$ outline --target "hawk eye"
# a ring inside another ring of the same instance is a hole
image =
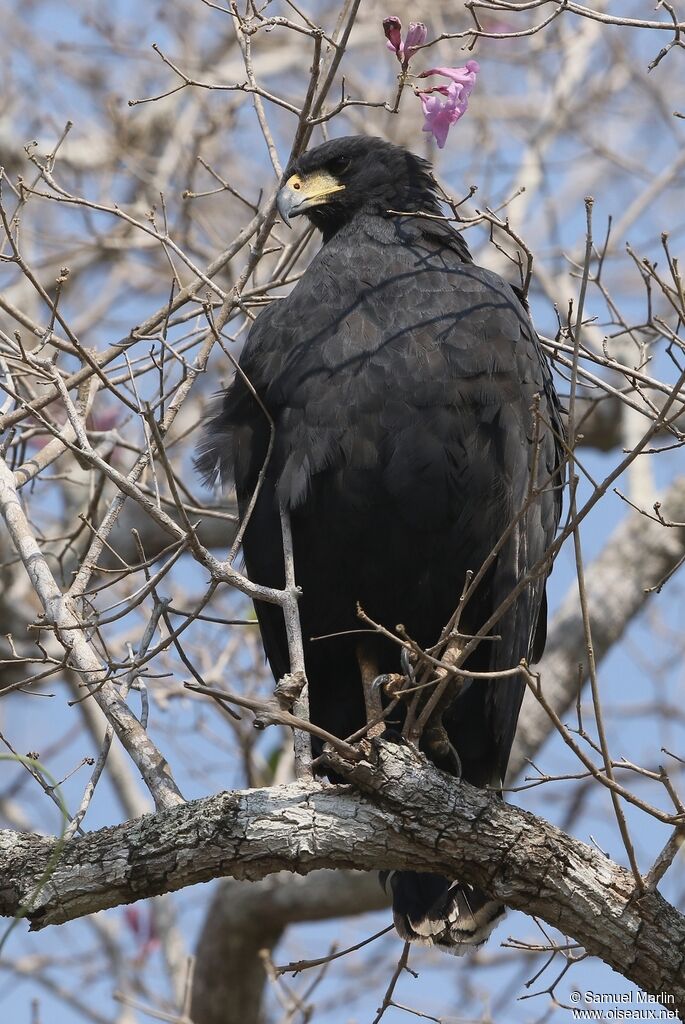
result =
[[[331,173],[338,175],[342,174],[349,168],[351,163],[350,159],[344,156],[340,156],[335,158],[329,162],[328,168]]]

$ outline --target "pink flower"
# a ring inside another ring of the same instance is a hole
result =
[[[470,60],[462,67],[437,67],[422,72],[417,77],[424,78],[434,75],[439,75],[449,80],[448,84],[430,86],[422,90],[413,85],[415,94],[419,97],[424,115],[423,131],[433,135],[439,148],[444,147],[450,127],[462,117],[468,106],[468,101],[480,69],[476,60]],[[382,21],[388,49],[394,52],[402,67],[402,81],[404,85],[409,62],[419,48],[425,44],[427,37],[427,27],[421,22],[411,22],[403,41],[401,20],[395,16],[389,16]]]
[[[411,22],[404,42],[404,56],[405,60],[409,61],[416,51],[416,49],[420,47],[426,42],[427,34],[427,29],[424,23],[419,23]]]
[[[402,24],[399,18],[392,16],[383,20],[384,31],[387,41],[386,46],[396,54],[398,60],[402,63],[408,63],[418,47],[422,46],[425,42],[427,37],[427,27],[422,23],[411,22],[404,41],[401,37]]]
[[[439,149],[444,147],[449,129],[462,117],[468,106],[468,100],[475,83],[479,68],[478,62],[470,59],[465,66],[454,68],[449,67],[435,68],[422,72],[419,77],[423,78],[436,73],[451,80],[449,85],[440,85],[418,92],[425,119],[422,131],[432,133]]]
[[[473,89],[480,66],[476,60],[469,60],[465,66],[455,68],[451,67],[442,67],[430,69],[423,72],[417,77],[423,78],[431,75],[438,74],[449,78],[456,84],[462,85],[466,92],[467,99]]]
[[[401,22],[398,17],[392,16],[384,19],[383,24],[383,28],[387,41],[386,46],[398,55],[402,46],[401,37]]]

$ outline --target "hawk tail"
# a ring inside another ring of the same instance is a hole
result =
[[[428,946],[437,946],[454,955],[460,956],[472,951],[486,940],[505,912],[504,905],[494,900],[483,891],[466,883],[454,882],[434,874],[414,872],[383,872],[380,879],[385,887],[389,881],[393,899],[393,913],[395,926],[400,936],[406,940]]]

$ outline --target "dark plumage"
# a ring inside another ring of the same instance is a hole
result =
[[[495,274],[474,265],[464,240],[449,222],[410,214],[441,212],[428,162],[378,139],[357,137],[330,141],[302,156],[288,170],[278,206],[286,220],[303,211],[322,232],[324,244],[288,297],[270,304],[255,320],[239,362],[275,424],[274,446],[242,543],[248,572],[254,582],[281,587],[284,580],[278,502],[290,509],[312,721],[344,738],[366,722],[360,661],[379,673],[401,672],[398,645],[361,629],[356,605],[392,631],[399,622],[424,649],[435,644],[456,607],[468,569],[477,571],[505,532],[517,520],[463,614],[460,630],[473,635],[542,556],[554,538],[560,514],[560,413],[550,374],[524,304],[516,292]],[[524,689],[518,677],[472,680],[442,715],[453,753],[445,757],[427,745],[435,763],[480,787],[502,785]],[[485,938],[502,908],[478,890],[431,875],[405,872],[391,876],[396,924],[402,936],[459,951]],[[198,462],[208,477],[219,467],[225,478],[234,480],[241,511],[248,506],[267,453],[270,422],[240,375],[236,376],[208,428]],[[467,662],[472,671],[497,671],[540,656],[545,642],[545,566],[523,589],[492,631],[502,639],[482,642]],[[273,605],[256,605],[266,654],[276,679],[290,671],[282,612]],[[533,487],[542,489],[522,515],[518,515]]]

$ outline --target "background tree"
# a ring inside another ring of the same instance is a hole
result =
[[[685,556],[685,480],[682,469],[684,292],[677,257],[683,239],[682,8],[679,3],[470,0],[428,0],[390,10],[360,0],[231,4],[173,0],[163,5],[51,3],[6,4],[0,36],[5,102],[0,122],[0,375],[1,632],[0,909],[8,920],[29,916],[37,935],[19,919],[2,945],[0,1003],[8,1020],[128,1022],[152,1018],[208,1024],[273,1020],[428,1019],[539,1020],[569,1015],[573,991],[666,993],[676,1000],[654,1016],[685,1006],[683,884],[677,854],[683,829],[683,560]],[[325,135],[375,133],[429,156],[477,260],[525,286],[569,412],[571,493],[551,590],[552,616],[547,654],[530,682],[510,773],[510,807],[497,806],[394,750],[353,762],[344,746],[331,754],[354,785],[345,791],[293,778],[292,733],[276,707],[238,557],[239,528],[231,495],[204,493],[190,466],[197,425],[212,394],[227,380],[254,314],[294,283],[319,243],[309,229],[286,232],[275,218],[274,195],[287,158]],[[485,948],[463,961],[401,946],[373,869],[418,860],[479,882],[531,916],[510,913]],[[482,67],[467,111],[439,152],[423,125],[416,72],[475,59]],[[386,47],[381,21],[391,15],[428,24],[428,42],[404,67]],[[230,692],[257,712],[253,713],[183,684]],[[329,954],[373,937],[373,941],[335,960]]]

